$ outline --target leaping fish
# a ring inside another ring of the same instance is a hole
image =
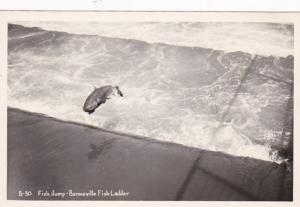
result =
[[[95,88],[93,92],[88,96],[85,102],[83,107],[83,111],[87,112],[89,114],[93,113],[100,105],[105,103],[106,101],[106,100],[110,99],[110,95],[115,94],[117,94],[116,93],[122,97],[123,97],[123,93],[120,90],[118,86],[113,86],[107,85],[109,86],[104,86],[99,88]]]

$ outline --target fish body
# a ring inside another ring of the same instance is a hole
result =
[[[113,86],[107,85],[109,86],[104,86],[99,88],[95,88],[93,92],[88,96],[85,102],[83,107],[83,111],[87,112],[90,114],[94,112],[100,105],[105,103],[108,98],[109,100],[110,96],[116,92],[121,96],[123,97],[123,95],[118,86]]]

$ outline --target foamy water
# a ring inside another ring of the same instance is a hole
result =
[[[132,39],[145,41],[151,43],[163,43],[182,46],[211,48],[220,50],[224,50],[228,52],[242,51],[254,54],[266,55],[285,56],[293,54],[294,30],[293,25],[268,23],[240,23],[194,22],[132,22],[128,23],[124,22],[62,22],[18,22],[25,26],[34,27],[40,27],[47,30],[62,31],[77,34],[85,34],[119,38]]]
[[[265,160],[273,160],[269,153],[272,145],[280,143],[285,121],[285,110],[289,100],[293,75],[292,58],[256,57],[252,54],[241,52],[228,53],[219,50],[140,42],[129,38],[131,33],[149,42],[150,35],[143,37],[139,32],[151,28],[167,28],[158,23],[140,23],[128,24],[128,30],[123,34],[118,26],[114,33],[100,23],[87,24],[91,30],[100,32],[107,37],[110,33],[114,38],[106,38],[95,36],[77,35],[17,27],[10,29],[9,37],[8,74],[8,102],[9,106],[46,114],[62,119],[86,123],[107,129],[145,136],[204,149],[220,151],[235,155],[253,157]],[[116,97],[108,101],[91,115],[83,112],[82,107],[86,97],[92,92],[93,86],[118,85],[124,94],[124,98]],[[174,23],[170,23],[166,40],[178,42],[180,34],[191,30],[191,38],[185,41],[193,44],[197,32],[191,26],[182,30],[182,25],[178,24],[178,35],[174,30]],[[293,39],[291,32],[278,30],[269,36],[281,37],[284,41]],[[84,25],[65,24],[59,25],[65,31],[71,29],[76,30]],[[206,33],[202,30],[201,35],[206,36],[207,45],[210,41],[211,30],[207,29]],[[251,64],[255,65],[245,79],[244,75]],[[256,24],[250,24],[254,33],[258,34]],[[270,28],[269,24],[259,24],[261,28]],[[287,54],[290,46],[280,48]],[[58,23],[42,23],[46,25],[58,26]],[[277,25],[276,28],[289,28],[285,25]],[[115,39],[125,34],[127,39]],[[204,23],[205,27],[211,28],[210,24]],[[40,26],[40,23],[25,23]],[[133,32],[136,27],[140,28],[135,34]],[[90,33],[84,29],[80,33]]]

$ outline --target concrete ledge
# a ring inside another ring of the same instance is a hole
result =
[[[219,152],[211,152],[170,143],[161,142],[150,138],[144,139],[140,137],[111,132],[96,128],[74,123],[66,122],[45,116],[9,108],[8,113],[8,186],[7,197],[11,200],[148,200],[260,200],[268,201],[283,200],[292,200],[292,186],[290,182],[293,176],[287,173],[280,165],[255,159],[230,156]],[[33,195],[25,195],[29,190]],[[285,180],[289,180],[289,184],[285,184]],[[76,197],[71,193],[79,193]],[[59,194],[50,194],[54,191]],[[86,192],[91,194],[81,194]],[[89,191],[93,191],[96,195]]]

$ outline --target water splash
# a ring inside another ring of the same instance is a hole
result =
[[[14,26],[9,30],[8,79],[8,102],[9,106],[46,114],[65,120],[81,122],[113,130],[150,137],[200,148],[220,151],[239,156],[248,156],[266,160],[273,160],[269,155],[272,143],[281,142],[281,136],[284,126],[287,102],[291,94],[291,85],[293,78],[293,66],[291,56],[285,58],[256,56],[255,60],[253,55],[243,52],[236,52],[228,53],[223,51],[210,49],[159,44],[151,44],[134,40],[126,40],[83,35],[75,35],[57,32],[50,32],[18,26]],[[109,85],[119,85],[124,94],[124,98],[115,97],[102,106],[91,116],[82,111],[82,105],[94,86]],[[242,83],[241,81],[249,68],[250,72]]]

